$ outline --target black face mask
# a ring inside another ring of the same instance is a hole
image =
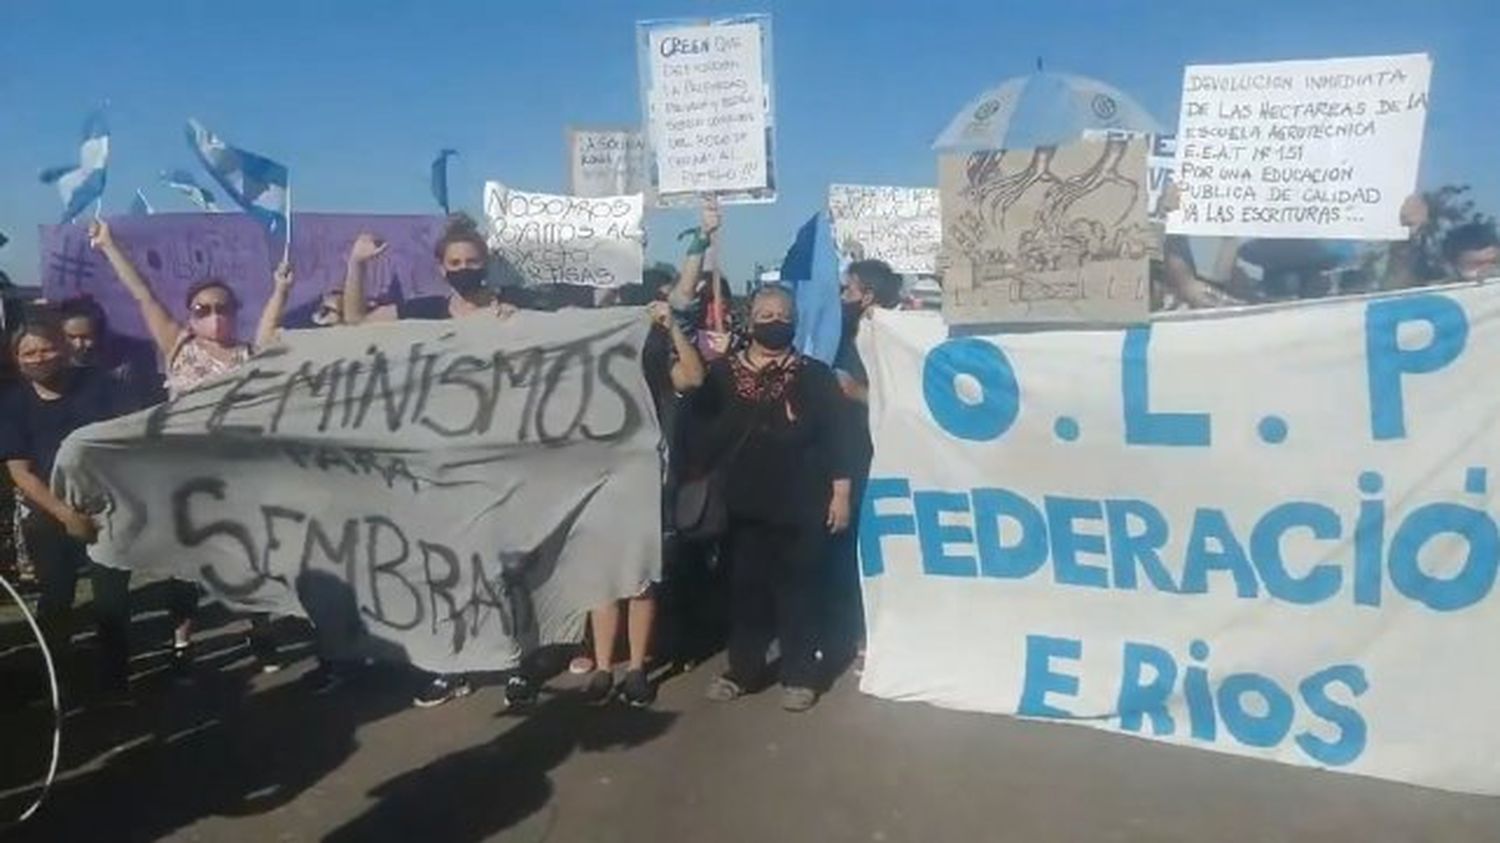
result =
[[[754,324],[751,334],[753,340],[767,350],[775,352],[784,350],[792,344],[795,334],[795,328],[790,322],[780,321],[769,321]]]
[[[17,368],[21,375],[28,380],[50,389],[56,389],[64,383],[69,365],[68,361],[61,356],[51,362],[39,364],[19,364]]]
[[[467,296],[484,287],[486,280],[486,270],[482,268],[466,268],[445,271],[445,279],[449,286],[461,296]]]

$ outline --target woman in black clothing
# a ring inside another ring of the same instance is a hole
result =
[[[750,304],[750,344],[746,350],[713,362],[700,395],[708,459],[721,470],[729,523],[726,540],[731,556],[731,625],[728,672],[713,681],[708,690],[709,699],[728,701],[743,695],[763,679],[767,649],[773,637],[780,641],[784,709],[804,712],[816,702],[819,574],[830,535],[847,529],[850,517],[850,448],[841,424],[844,410],[837,379],[822,362],[799,355],[791,347],[795,332],[793,296],[783,287],[765,287],[756,292]]]
[[[29,510],[22,523],[25,541],[37,569],[41,587],[37,616],[50,649],[61,657],[67,653],[72,630],[72,612],[78,576],[86,572],[91,576],[100,659],[100,686],[105,694],[124,694],[128,689],[128,571],[92,564],[86,547],[98,537],[94,520],[54,494],[49,483],[56,455],[64,439],[77,428],[117,416],[126,403],[119,387],[108,377],[92,369],[71,367],[61,327],[48,315],[39,313],[13,335],[9,344],[21,378],[0,397],[0,457]]]

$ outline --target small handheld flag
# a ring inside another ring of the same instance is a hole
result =
[[[445,214],[450,213],[447,177],[447,159],[457,154],[456,150],[450,149],[442,149],[438,154],[431,167],[431,192]]]
[[[39,175],[43,183],[55,185],[63,201],[64,209],[61,222],[65,224],[72,221],[90,204],[100,200],[105,189],[109,144],[109,133],[102,109],[91,113],[85,122],[77,165],[48,168]]]
[[[186,195],[193,204],[206,211],[214,212],[219,210],[215,203],[215,198],[212,192],[198,184],[194,176],[188,170],[177,169],[161,172],[161,181],[166,185]]]
[[[219,186],[245,211],[258,219],[272,232],[283,230],[286,222],[286,191],[289,175],[286,167],[270,159],[229,145],[194,119],[189,119],[186,132],[189,145]]]

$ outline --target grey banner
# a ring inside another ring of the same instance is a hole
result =
[[[235,373],[152,410],[82,429],[64,443],[53,484],[99,518],[101,537],[90,553],[101,563],[199,580],[213,596],[235,607],[309,617],[331,653],[407,661],[438,672],[511,668],[529,647],[580,638],[587,609],[611,598],[635,594],[660,575],[660,434],[641,370],[640,351],[649,324],[641,310],[602,310],[298,331]]]

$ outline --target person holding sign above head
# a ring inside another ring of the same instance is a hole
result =
[[[106,373],[92,368],[72,366],[61,327],[50,313],[35,313],[11,335],[9,346],[21,379],[0,396],[0,457],[28,510],[21,523],[24,540],[38,573],[41,589],[37,616],[49,648],[64,664],[72,633],[72,611],[79,574],[90,573],[100,661],[100,690],[116,697],[128,692],[129,571],[94,564],[86,549],[97,537],[98,529],[90,515],[54,494],[48,481],[62,440],[78,428],[119,415],[127,395]]]
[[[371,234],[359,234],[352,247],[348,262],[343,302],[345,325],[402,320],[442,320],[486,315],[504,318],[516,312],[514,307],[501,301],[487,283],[490,260],[488,245],[474,221],[465,214],[455,214],[450,217],[435,246],[434,253],[450,290],[448,295],[425,296],[367,310],[364,286],[364,268],[387,248]],[[461,674],[434,674],[414,699],[415,706],[424,708],[435,707],[471,694],[472,686],[468,677]],[[508,706],[515,709],[530,705],[537,697],[535,685],[525,673],[518,671],[507,679],[505,694]]]
[[[514,306],[501,301],[497,292],[488,286],[489,247],[474,221],[463,213],[451,216],[435,247],[435,256],[450,290],[449,294],[424,296],[367,309],[363,270],[370,262],[383,254],[388,246],[370,234],[361,234],[351,247],[343,297],[343,321],[346,325],[403,320],[442,320],[482,314],[504,317],[516,312]]]
[[[767,649],[773,637],[780,641],[782,707],[796,713],[811,708],[817,700],[820,572],[830,535],[843,532],[850,524],[852,460],[842,394],[829,367],[794,351],[795,316],[793,295],[783,286],[765,286],[756,291],[750,302],[749,348],[713,362],[698,396],[703,421],[705,458],[719,470],[728,520],[726,543],[731,552],[731,625],[727,672],[713,681],[706,694],[714,701],[734,700],[757,686],[765,674]]]
[[[185,324],[176,320],[114,239],[108,223],[98,219],[90,225],[90,244],[104,255],[120,280],[138,303],[142,317],[163,358],[168,397],[175,399],[204,383],[229,374],[249,360],[256,347],[237,339],[235,326],[241,302],[231,286],[224,280],[210,277],[192,286],[184,299],[189,318]],[[173,661],[180,668],[187,667],[192,626],[199,595],[197,584],[174,580],[169,609],[174,622]],[[266,345],[274,341],[283,315],[293,278],[290,266],[283,262],[275,271],[273,291],[261,313],[255,344]],[[276,646],[267,617],[255,614],[248,643],[265,673],[279,669]]]

